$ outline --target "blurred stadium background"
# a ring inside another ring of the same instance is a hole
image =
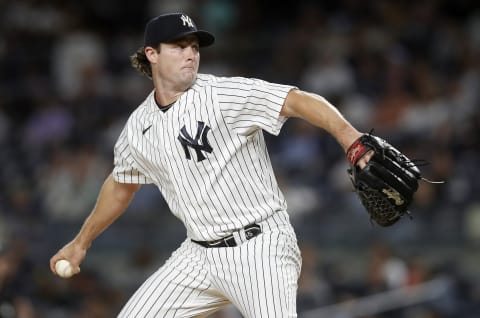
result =
[[[412,210],[413,220],[406,218],[389,229],[372,225],[351,189],[345,170],[347,164],[341,149],[330,136],[298,120],[289,120],[279,137],[267,136],[271,157],[287,200],[304,256],[303,272],[299,282],[298,317],[474,318],[480,316],[480,171],[477,166],[480,161],[480,8],[476,0],[386,1],[335,0],[319,1],[147,0],[125,1],[103,0],[14,0],[0,3],[0,317],[5,318],[91,318],[114,317],[129,296],[148,275],[164,261],[185,235],[183,227],[171,214],[154,186],[144,186],[125,215],[95,241],[82,268],[82,274],[68,281],[57,278],[49,273],[48,261],[51,255],[74,236],[94,203],[101,183],[112,167],[112,146],[128,115],[145,97],[152,84],[129,66],[129,57],[142,42],[143,25],[149,18],[167,11],[184,11],[217,36],[216,46],[203,50],[200,72],[253,77],[293,85],[321,94],[331,101],[361,130],[375,129],[376,134],[390,141],[410,157],[424,159],[432,163],[423,168],[428,179],[447,181],[441,186],[422,183]],[[233,318],[241,317],[230,307],[214,317]]]

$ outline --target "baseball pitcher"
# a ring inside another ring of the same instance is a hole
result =
[[[237,77],[219,77],[199,73],[200,49],[215,43],[212,33],[198,29],[193,20],[183,12],[157,16],[149,21],[145,29],[143,46],[132,56],[132,66],[153,80],[153,90],[132,113],[125,125],[114,148],[114,169],[101,188],[96,205],[73,240],[60,249],[50,260],[51,271],[56,274],[55,264],[62,259],[69,261],[75,274],[79,273],[81,264],[94,239],[123,213],[142,184],[154,184],[160,190],[173,214],[181,220],[187,229],[187,237],[166,262],[144,282],[125,305],[117,317],[205,317],[231,303],[247,318],[296,317],[296,301],[297,281],[301,267],[301,258],[294,231],[289,220],[287,205],[274,175],[262,132],[278,135],[288,117],[301,118],[331,134],[346,152],[362,135],[324,98],[291,86],[272,83],[257,79]],[[355,166],[362,170],[372,154],[364,150],[361,157],[355,156]]]

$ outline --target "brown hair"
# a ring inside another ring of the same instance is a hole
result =
[[[151,79],[152,77],[152,71],[150,63],[145,53],[145,46],[144,48],[143,46],[138,48],[136,52],[132,55],[130,57],[131,64],[133,67],[135,69],[146,76]],[[160,47],[156,48],[157,52],[159,52],[159,48]]]

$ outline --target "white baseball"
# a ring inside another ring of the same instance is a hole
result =
[[[69,261],[63,259],[56,262],[55,267],[56,272],[60,277],[64,278],[68,278],[72,276],[73,274],[73,268]]]

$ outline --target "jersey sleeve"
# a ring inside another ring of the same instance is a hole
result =
[[[280,115],[287,94],[296,87],[272,83],[257,79],[237,78],[230,78],[222,80],[218,85],[218,100],[221,108],[224,114],[225,121],[238,133],[242,135],[248,135],[256,130],[261,129],[273,135],[278,135],[287,118]]]
[[[154,182],[138,170],[135,166],[135,162],[133,157],[130,151],[130,147],[128,142],[127,133],[127,126],[125,126],[120,135],[115,145],[114,150],[114,166],[113,170],[112,175],[115,181],[120,183],[137,184],[149,184]]]

